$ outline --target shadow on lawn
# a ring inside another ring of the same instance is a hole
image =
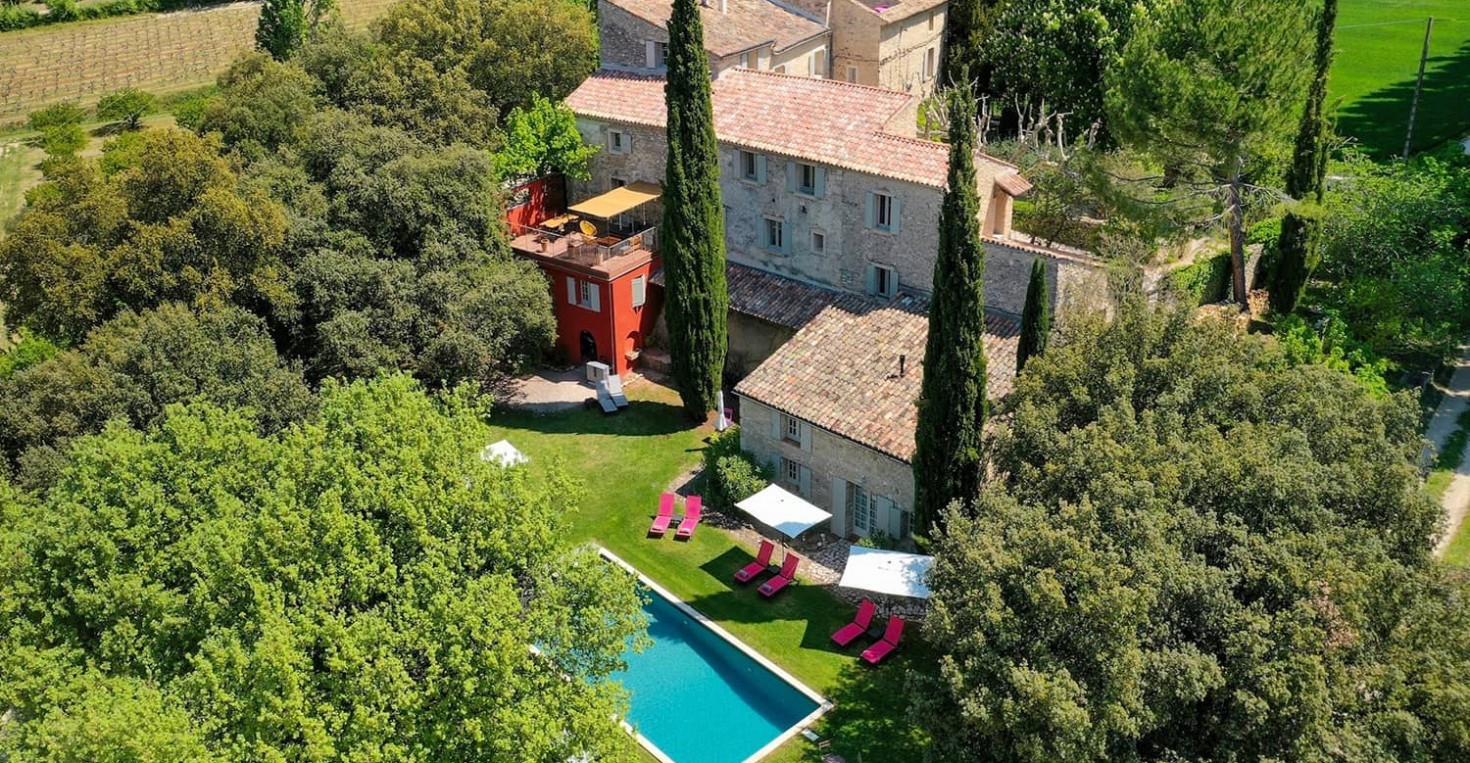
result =
[[[548,413],[540,413],[508,408],[497,408],[491,418],[491,423],[500,426],[531,429],[544,434],[580,434],[630,436],[649,436],[677,434],[698,428],[702,423],[688,418],[682,407],[662,402],[632,399],[628,407],[615,414],[607,414],[583,407]]]
[[[1464,138],[1470,131],[1470,42],[1450,54],[1432,56],[1428,59],[1413,140],[1413,151],[1421,151]],[[1356,138],[1368,152],[1378,159],[1384,159],[1401,154],[1417,76],[1416,66],[1408,78],[1373,92],[1342,108],[1338,114],[1338,132]]]
[[[820,761],[823,754],[836,753],[850,763],[880,763],[890,761],[924,761],[925,734],[914,725],[911,715],[909,683],[914,666],[933,665],[933,656],[917,644],[878,666],[867,665],[854,654],[852,664],[842,669],[837,681],[825,695],[836,705],[820,724],[818,731],[824,739],[830,740],[830,746],[824,749],[808,744],[802,754],[805,761]]]
[[[841,653],[829,637],[850,620],[856,610],[836,599],[825,587],[798,582],[770,598],[764,597],[757,588],[770,575],[762,575],[748,584],[740,584],[733,580],[734,572],[753,560],[753,555],[739,547],[733,547],[702,564],[700,568],[727,588],[719,593],[705,596],[692,603],[699,610],[717,619],[749,623],[781,621],[806,623],[799,646],[803,650]],[[774,558],[778,561],[782,552],[778,551]]]

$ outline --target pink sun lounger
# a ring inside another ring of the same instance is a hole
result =
[[[864,599],[859,606],[856,616],[853,621],[845,625],[832,635],[832,640],[840,646],[846,647],[858,637],[864,634],[870,626],[872,619],[876,612],[876,605],[870,600]]]
[[[673,517],[675,497],[672,493],[661,493],[658,512],[649,529],[648,534],[652,536],[662,537],[668,529]]]
[[[778,593],[794,581],[795,573],[800,563],[801,559],[793,553],[788,552],[783,560],[782,567],[778,574],[764,582],[757,590],[768,599]]]
[[[675,540],[687,540],[691,539],[695,529],[702,518],[702,500],[700,496],[692,495],[686,499],[686,512],[676,531]]]
[[[747,583],[768,568],[776,546],[770,540],[761,540],[756,559],[735,573],[734,578],[737,582]]]
[[[875,666],[897,648],[904,628],[905,622],[900,616],[890,616],[884,635],[881,640],[875,643],[861,654],[862,659]]]

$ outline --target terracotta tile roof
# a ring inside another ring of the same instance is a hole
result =
[[[948,0],[858,0],[862,4],[881,17],[885,23],[901,20],[945,4]]]
[[[946,183],[949,151],[944,144],[891,134],[885,131],[891,119],[912,104],[913,95],[831,80],[735,68],[722,74],[712,84],[717,138],[743,148],[805,160],[942,189]],[[592,75],[567,98],[566,104],[580,116],[659,128],[665,125],[664,80],[660,77],[603,71]],[[1014,166],[980,153],[977,159],[999,167],[1003,173],[1014,173]]]
[[[996,184],[1009,195],[1013,197],[1019,197],[1023,196],[1033,188],[1032,184],[1016,172],[1000,174],[996,179]]]
[[[809,284],[740,264],[727,263],[727,288],[730,308],[734,311],[791,329],[800,329],[830,305],[839,304],[856,310],[873,302],[869,297]],[[664,287],[664,275],[661,268],[650,279],[653,284]]]
[[[779,52],[826,32],[825,26],[768,0],[725,0],[726,12],[719,10],[720,0],[713,0],[709,6],[700,7],[706,49],[720,57],[732,55],[769,43]],[[657,26],[666,29],[672,10],[672,0],[609,0],[612,4]]]
[[[916,403],[920,390],[927,333],[926,301],[903,296],[891,303],[830,304],[736,387],[737,393],[905,462],[911,461],[915,447]],[[995,399],[1009,392],[1014,378],[1019,325],[1009,318],[987,312],[986,352],[988,361],[988,394]],[[899,376],[899,355],[906,355],[906,372]]]

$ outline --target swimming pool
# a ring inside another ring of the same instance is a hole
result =
[[[645,606],[652,645],[640,654],[631,652],[624,655],[629,669],[613,675],[632,695],[628,722],[635,728],[643,744],[661,758],[676,763],[738,763],[760,759],[818,717],[830,704],[643,576],[638,575],[651,594]],[[626,564],[604,550],[604,555],[632,571]]]

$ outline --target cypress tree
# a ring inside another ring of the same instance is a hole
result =
[[[665,315],[669,332],[673,376],[686,410],[693,418],[703,418],[715,406],[727,349],[727,294],[723,208],[719,187],[718,146],[714,129],[710,79],[697,0],[675,0],[668,26],[670,39],[666,61],[667,153],[663,224],[661,233],[665,284]]]
[[[255,37],[257,48],[267,52],[278,61],[286,61],[304,44],[307,33],[307,20],[304,0],[263,0]]]
[[[987,413],[983,283],[984,253],[979,217],[980,201],[975,184],[976,110],[974,94],[966,87],[952,87],[949,94],[949,159],[948,186],[940,212],[939,249],[934,271],[916,436],[916,450],[913,462],[916,488],[915,513],[919,532],[931,536],[944,508],[954,500],[973,501],[979,489],[983,470],[982,437]]]
[[[949,86],[965,84],[972,86],[976,96],[989,91],[992,68],[987,59],[983,44],[1001,11],[1006,0],[951,0],[947,7],[942,41],[942,83]]]
[[[1286,193],[1300,202],[1322,204],[1328,152],[1325,145],[1326,117],[1324,113],[1328,78],[1332,57],[1337,0],[1325,0],[1318,22],[1317,42],[1314,61],[1315,70],[1296,140],[1293,164],[1287,174]],[[1277,264],[1270,292],[1270,306],[1274,312],[1285,314],[1292,312],[1303,293],[1308,279],[1320,260],[1318,221],[1296,210],[1285,214],[1277,243]]]
[[[1052,320],[1048,298],[1045,263],[1039,256],[1033,262],[1021,323],[1016,362],[1017,373],[1021,372],[1030,357],[1041,354],[1045,350],[1052,327]]]

